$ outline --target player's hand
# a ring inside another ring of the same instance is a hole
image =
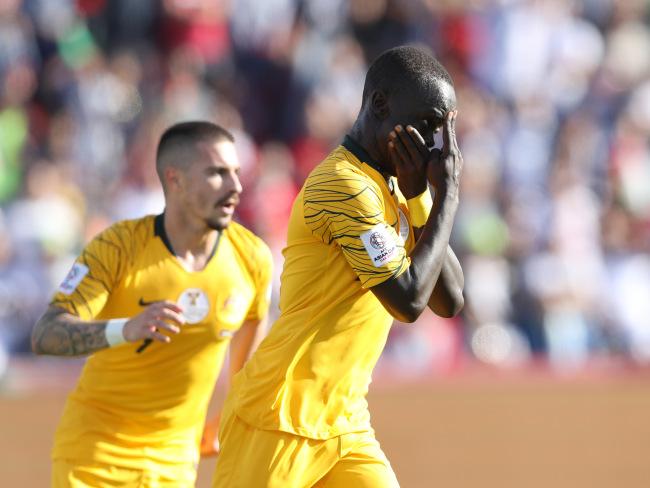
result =
[[[154,340],[160,342],[167,343],[171,340],[169,336],[162,333],[163,330],[171,334],[176,334],[180,332],[179,326],[184,324],[185,320],[182,314],[182,309],[176,304],[170,301],[160,301],[147,306],[145,310],[128,321],[125,325],[123,331],[124,338],[129,342],[136,342],[146,339]]]
[[[429,182],[435,189],[437,194],[439,192],[453,198],[457,201],[458,197],[460,178],[463,167],[463,158],[457,143],[455,132],[455,123],[457,115],[457,111],[450,111],[446,115],[442,130],[443,130],[443,146],[441,150],[434,148],[431,152],[431,157],[427,169],[427,178]]]
[[[417,196],[424,192],[427,188],[426,170],[430,156],[430,152],[421,134],[413,127],[409,125],[405,128],[398,124],[389,135],[388,149],[397,177],[399,187],[402,193],[407,200]]]
[[[206,421],[204,428],[200,446],[200,453],[202,457],[210,457],[218,455],[220,450],[218,435],[220,423],[220,414],[219,414],[210,420]]]

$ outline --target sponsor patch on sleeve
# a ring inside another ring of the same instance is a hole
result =
[[[397,246],[394,239],[387,229],[385,224],[381,223],[375,226],[360,236],[365,248],[375,267],[381,267],[392,259],[395,255],[397,251]]]
[[[79,263],[75,263],[72,267],[68,274],[59,286],[58,291],[66,295],[71,295],[89,271],[89,268],[83,264]]]

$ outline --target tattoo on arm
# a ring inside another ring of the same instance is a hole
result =
[[[59,356],[84,356],[101,349],[109,347],[105,334],[106,322],[84,322],[64,310],[54,307],[50,307],[36,324],[32,333],[32,349],[34,353]]]

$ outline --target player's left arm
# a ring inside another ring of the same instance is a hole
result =
[[[447,255],[435,286],[428,302],[428,306],[433,312],[442,317],[448,318],[456,316],[462,309],[464,305],[463,288],[464,290],[464,276],[460,262],[450,246],[447,246]]]
[[[448,244],[446,257],[436,284],[428,302],[428,306],[433,312],[442,317],[448,318],[456,316],[461,311],[464,306],[464,298],[463,294],[464,284],[464,274],[460,263],[452,248]],[[422,230],[422,227],[414,228],[414,235],[417,241]]]

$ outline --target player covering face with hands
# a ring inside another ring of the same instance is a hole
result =
[[[373,369],[383,349],[393,320],[413,322],[428,305],[436,314],[451,318],[463,308],[463,272],[448,243],[458,203],[462,159],[455,136],[456,102],[452,79],[426,49],[404,46],[387,51],[372,63],[366,76],[361,110],[352,129],[337,148],[311,172],[295,201],[289,223],[280,298],[281,315],[250,360],[235,377],[223,410],[220,438],[222,448],[212,486],[222,488],[301,487],[396,487],[399,483],[372,430],[366,399]],[[442,147],[434,148],[434,133],[442,131]]]
[[[200,447],[205,454],[215,453],[218,416],[204,424],[209,401],[228,348],[232,374],[242,367],[263,328],[268,306],[272,263],[269,249],[258,237],[231,220],[242,189],[238,178],[239,164],[232,134],[210,122],[187,122],[171,126],[160,138],[155,164],[166,196],[164,213],[116,223],[94,238],[81,253],[32,333],[32,346],[35,353],[63,356],[89,356],[76,389],[69,396],[54,439],[52,479],[53,487],[137,486],[142,487],[194,487]]]

